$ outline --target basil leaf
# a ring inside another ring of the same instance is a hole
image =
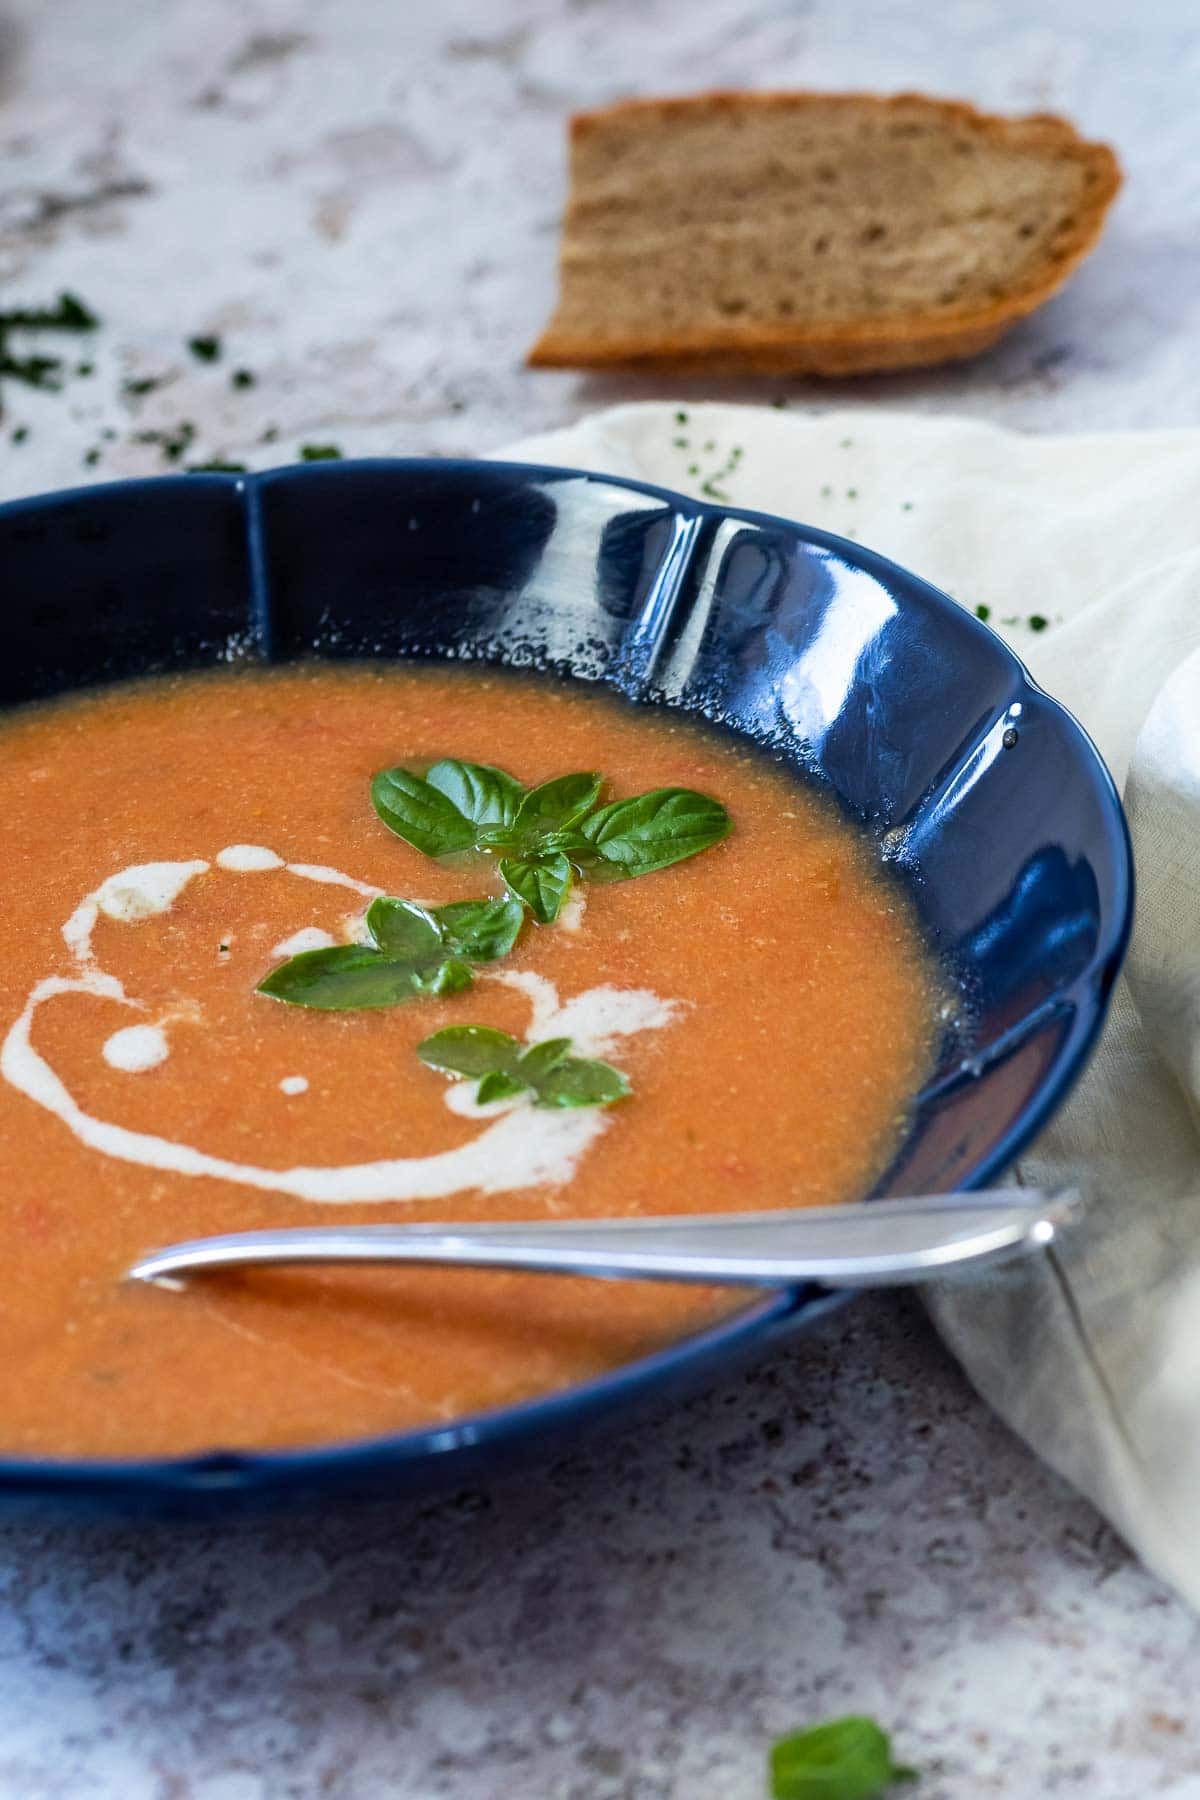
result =
[[[427,784],[444,795],[461,816],[475,826],[509,826],[515,821],[526,793],[522,784],[504,771],[489,765],[481,765],[444,758],[429,769],[426,778]]]
[[[415,986],[420,993],[435,996],[444,996],[463,991],[471,986],[474,980],[468,963],[455,959],[448,959],[431,968],[418,972],[414,977]]]
[[[577,862],[590,854],[590,847],[576,826],[564,830],[552,832],[540,839],[538,846],[539,853],[543,854],[554,849],[562,849],[571,861]]]
[[[542,784],[526,794],[516,818],[515,825],[517,832],[539,838],[545,833],[565,830],[574,825],[595,806],[603,785],[603,776],[592,772],[563,776]]]
[[[538,1106],[562,1108],[610,1104],[631,1092],[628,1080],[621,1072],[601,1061],[570,1057],[571,1038],[546,1039],[525,1049],[511,1035],[488,1027],[471,1025],[446,1028],[429,1036],[417,1046],[417,1056],[436,1069],[469,1077],[481,1077],[476,1097],[481,1105],[531,1089]]]
[[[496,960],[508,954],[514,946],[525,920],[525,909],[513,895],[495,899],[454,903],[432,909],[434,918],[441,929],[446,945],[451,952],[477,962]]]
[[[366,914],[366,924],[376,945],[391,958],[420,963],[437,958],[443,953],[442,930],[438,920],[426,909],[413,902],[390,897],[379,897],[373,901]]]
[[[477,848],[499,855],[513,853],[519,848],[515,825],[476,826],[475,844]]]
[[[517,1063],[520,1045],[517,1039],[504,1032],[484,1026],[467,1025],[444,1028],[424,1039],[416,1048],[417,1056],[428,1065],[443,1071],[471,1077],[510,1071]]]
[[[331,1010],[389,1006],[419,996],[447,996],[469,989],[473,980],[469,960],[488,961],[507,953],[521,927],[525,911],[516,899],[458,903],[433,911],[406,900],[383,895],[372,902],[365,919],[376,946],[338,946],[300,954],[272,971],[259,986],[260,993],[295,1004]]]
[[[526,1090],[526,1083],[519,1078],[501,1071],[493,1071],[484,1076],[480,1082],[476,1094],[477,1103],[483,1105],[494,1101],[511,1098]]]
[[[731,822],[724,808],[711,798],[684,788],[661,788],[635,798],[614,802],[586,819],[579,828],[582,837],[612,879],[625,879],[643,875],[697,854],[721,840],[731,829]]]
[[[556,919],[572,884],[572,867],[563,851],[556,850],[526,858],[503,858],[499,865],[501,875],[512,892],[527,906],[540,924],[550,924]]]
[[[894,1765],[889,1738],[873,1720],[860,1716],[850,1716],[785,1736],[772,1747],[770,1761],[772,1800],[872,1800],[886,1791],[895,1781],[912,1779],[916,1772]]]
[[[523,1051],[517,1065],[517,1071],[530,1086],[537,1087],[540,1081],[569,1056],[572,1040],[566,1036],[540,1042]]]
[[[562,1108],[610,1104],[628,1095],[631,1085],[621,1072],[604,1062],[597,1060],[567,1058],[558,1063],[537,1085],[537,1102],[538,1106]]]
[[[330,1010],[388,1007],[409,999],[421,991],[421,973],[410,963],[391,959],[378,950],[364,946],[352,945],[323,948],[298,954],[270,973],[259,985],[257,991],[272,998],[310,1008]]]
[[[470,849],[474,841],[474,827],[444,792],[404,768],[396,767],[379,773],[372,779],[371,796],[375,811],[388,828],[425,855],[436,857]]]

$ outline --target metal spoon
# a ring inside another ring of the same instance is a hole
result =
[[[772,1286],[811,1281],[842,1287],[873,1287],[918,1281],[1048,1244],[1071,1211],[1075,1195],[1009,1188],[982,1192],[895,1199],[860,1205],[759,1213],[521,1223],[324,1226],[249,1232],[180,1243],[148,1254],[128,1271],[129,1278],[149,1282],[207,1271],[257,1265],[367,1263],[450,1264],[606,1277]]]

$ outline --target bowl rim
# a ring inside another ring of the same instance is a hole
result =
[[[213,1448],[178,1455],[123,1458],[14,1456],[0,1451],[0,1500],[23,1492],[41,1498],[127,1496],[185,1499],[219,1493],[283,1498],[299,1488],[329,1494],[362,1476],[429,1463],[465,1450],[513,1445],[620,1409],[637,1397],[694,1381],[845,1305],[856,1292],[807,1286],[781,1288],[737,1306],[714,1323],[596,1376],[529,1399],[473,1412],[447,1422],[354,1438],[272,1448]],[[1115,898],[1110,929],[1067,992],[1074,998],[1077,1026],[1072,1047],[996,1145],[971,1168],[962,1186],[974,1190],[994,1183],[1047,1124],[1072,1091],[1098,1043],[1133,927],[1135,870],[1128,822],[1112,775],[1092,738],[1068,708],[1042,688],[1006,641],[950,595],[883,554],[835,533],[775,514],[695,498],[656,484],[572,466],[490,458],[368,457],[280,465],[254,472],[177,472],[73,486],[0,502],[0,519],[125,492],[143,497],[169,487],[221,486],[248,497],[280,479],[327,482],[365,473],[439,476],[481,469],[528,479],[574,479],[654,498],[684,516],[780,528],[808,544],[831,552],[902,594],[918,587],[924,600],[1011,670],[1016,699],[1056,715],[1073,738],[1099,792],[1106,844],[1112,858]],[[245,508],[255,584],[264,565],[257,508]]]

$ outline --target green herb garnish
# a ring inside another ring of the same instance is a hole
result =
[[[134,434],[134,442],[156,445],[160,447],[164,460],[177,463],[195,440],[196,430],[194,423],[185,419],[176,426],[162,430],[148,430]]]
[[[7,335],[11,330],[32,331],[54,330],[91,331],[99,322],[76,296],[64,291],[54,306],[46,308],[14,308],[0,311],[0,377],[7,376],[41,390],[55,392],[61,388],[64,365],[60,357],[34,354],[19,357],[8,349]],[[91,366],[79,364],[78,373],[91,373]]]
[[[129,397],[142,397],[157,389],[164,381],[166,377],[159,375],[128,378],[122,382],[122,393]]]
[[[723,502],[730,498],[728,491],[721,485],[736,473],[744,451],[743,446],[735,445],[730,450],[723,464],[712,472],[700,483],[700,492],[707,497]],[[705,452],[715,451],[715,442],[711,440],[704,445]]]
[[[472,986],[471,964],[496,960],[512,950],[524,920],[524,910],[515,899],[487,899],[426,908],[407,900],[381,896],[371,904],[365,919],[373,943],[334,946],[301,953],[274,969],[259,985],[257,991],[273,998],[314,1009],[337,1010],[388,1007],[414,998],[453,994]]]
[[[238,368],[233,371],[230,378],[231,386],[235,389],[241,390],[250,388],[256,384],[256,376],[251,370],[244,368]]]
[[[383,771],[371,782],[374,810],[390,830],[424,854],[435,858],[476,850],[496,855],[504,882],[543,925],[554,922],[578,873],[597,879],[627,879],[663,868],[705,850],[728,834],[731,820],[719,803],[685,788],[663,788],[595,810],[604,779],[593,771],[560,777],[529,790],[500,768],[447,759],[434,764],[424,777],[402,766]]]
[[[218,360],[221,354],[221,338],[214,334],[203,334],[190,337],[187,341],[187,347],[197,360],[210,363]]]
[[[849,1716],[785,1736],[773,1745],[770,1758],[771,1800],[873,1800],[894,1783],[916,1779],[916,1771],[893,1763],[889,1736],[871,1719],[863,1716]]]
[[[242,462],[223,459],[218,457],[201,462],[187,465],[185,473],[207,472],[236,473],[247,473],[248,466]]]
[[[16,308],[0,311],[0,332],[15,329],[38,331],[52,329],[87,331],[97,328],[99,320],[78,297],[68,291],[61,291],[55,306],[48,308]]]
[[[603,1061],[573,1057],[571,1038],[548,1039],[527,1047],[507,1033],[487,1027],[472,1025],[446,1028],[431,1035],[417,1046],[417,1055],[428,1065],[444,1072],[479,1079],[476,1098],[480,1105],[529,1092],[540,1107],[567,1108],[610,1104],[630,1094],[628,1079],[618,1070]]]
[[[300,446],[299,453],[301,461],[310,462],[329,460],[339,460],[342,456],[341,448],[333,444],[316,444],[308,443]]]
[[[58,391],[61,386],[62,360],[58,357],[42,355],[15,356],[5,348],[4,343],[0,338],[0,376],[7,376],[20,381],[31,387],[53,392]]]
[[[978,603],[974,609],[976,617],[983,622],[987,622],[990,618],[991,614],[991,607],[985,603]]]
[[[1035,613],[1029,616],[1028,621],[1029,629],[1038,634],[1048,628],[1049,620],[1043,615]]]

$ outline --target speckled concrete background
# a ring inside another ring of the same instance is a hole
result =
[[[922,1800],[1200,1798],[1200,1627],[1133,1564],[1090,1510],[1038,1467],[974,1399],[908,1302],[866,1299],[746,1377],[545,1470],[423,1510],[386,1506],[206,1531],[8,1526],[0,1530],[0,1798],[437,1800],[748,1800],[762,1794],[765,1743],[791,1724],[854,1707],[877,1712],[924,1774]],[[80,356],[95,365],[55,396],[9,387],[0,434],[2,494],[171,467],[161,439],[193,426],[179,462],[221,455],[260,467],[325,441],[351,454],[485,449],[618,398],[678,389],[523,373],[519,361],[551,298],[565,112],[628,91],[727,85],[918,86],[1016,110],[1057,106],[1120,146],[1131,180],[1101,252],[1064,295],[991,357],[963,370],[787,396],[796,406],[842,397],[969,412],[1037,429],[1195,423],[1200,392],[1200,31],[1188,0],[1119,8],[1109,0],[953,0],[935,10],[901,0],[447,0],[435,7],[367,0],[0,0],[0,304],[76,288],[105,319]],[[221,333],[223,360],[199,364],[183,340]]]

